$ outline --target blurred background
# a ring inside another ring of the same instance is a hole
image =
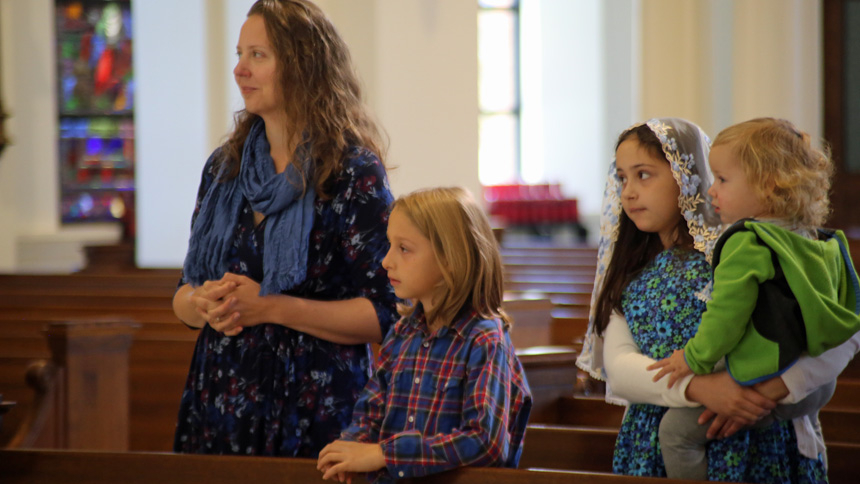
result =
[[[491,204],[503,196],[559,200],[539,212],[551,224],[533,232],[571,243],[593,242],[606,172],[618,134],[634,122],[662,116],[684,117],[700,125],[712,137],[729,124],[759,116],[786,117],[808,132],[833,144],[841,176],[834,191],[834,225],[858,236],[855,194],[860,157],[847,136],[860,113],[856,87],[860,44],[860,1],[841,0],[318,0],[350,46],[369,104],[389,136],[390,182],[396,196],[424,186],[462,185],[487,201],[499,224],[530,226],[527,212],[502,212]],[[238,31],[253,0],[134,0],[130,1],[0,0],[0,114],[5,113],[0,139],[8,139],[0,159],[0,273],[73,272],[84,264],[83,248],[89,245],[130,243],[138,267],[163,268],[180,267],[186,248],[191,213],[203,162],[231,128],[232,114],[243,106],[232,77]]]

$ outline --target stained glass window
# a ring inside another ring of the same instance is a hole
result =
[[[130,1],[70,1],[59,0],[56,5],[57,31],[59,122],[59,142],[62,222],[73,222],[121,220],[132,225],[134,178],[134,139],[133,110],[134,88],[132,61],[132,29]]]

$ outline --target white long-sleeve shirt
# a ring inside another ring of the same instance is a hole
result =
[[[611,394],[629,402],[651,404],[669,407],[693,407],[701,405],[686,398],[686,389],[694,375],[690,375],[678,381],[672,388],[668,388],[668,377],[656,382],[651,381],[658,370],[646,370],[655,360],[642,354],[635,342],[626,320],[622,315],[615,312],[611,316],[603,338],[603,359]],[[790,404],[799,402],[822,384],[836,379],[860,349],[860,332],[847,341],[815,358],[802,356],[795,364],[780,376],[791,393],[778,403]],[[825,457],[825,446],[817,413],[793,419],[800,453],[809,458]]]

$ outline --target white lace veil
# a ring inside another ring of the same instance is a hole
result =
[[[650,120],[645,123],[661,142],[663,151],[671,166],[674,177],[680,187],[679,204],[694,242],[695,249],[705,253],[709,261],[715,243],[721,232],[719,217],[714,213],[706,194],[713,180],[708,164],[710,141],[707,136],[697,125],[680,118],[659,118]],[[603,338],[595,333],[594,324],[597,297],[603,288],[605,277],[618,235],[620,217],[622,212],[621,197],[622,186],[616,174],[616,164],[614,159],[610,166],[603,199],[598,250],[598,263],[592,295],[588,326],[582,351],[576,362],[579,367],[598,380],[606,380],[603,357]],[[607,383],[606,390],[606,400],[613,403],[626,403],[613,396]],[[636,128],[639,124],[630,127]]]

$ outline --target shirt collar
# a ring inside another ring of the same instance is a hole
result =
[[[468,334],[473,324],[479,319],[477,313],[470,307],[463,308],[455,317],[452,323],[443,326],[431,334],[431,332],[427,324],[426,317],[423,309],[423,305],[419,302],[410,316],[405,318],[404,325],[412,327],[420,331],[426,335],[438,336],[442,336],[451,331],[464,339]]]

